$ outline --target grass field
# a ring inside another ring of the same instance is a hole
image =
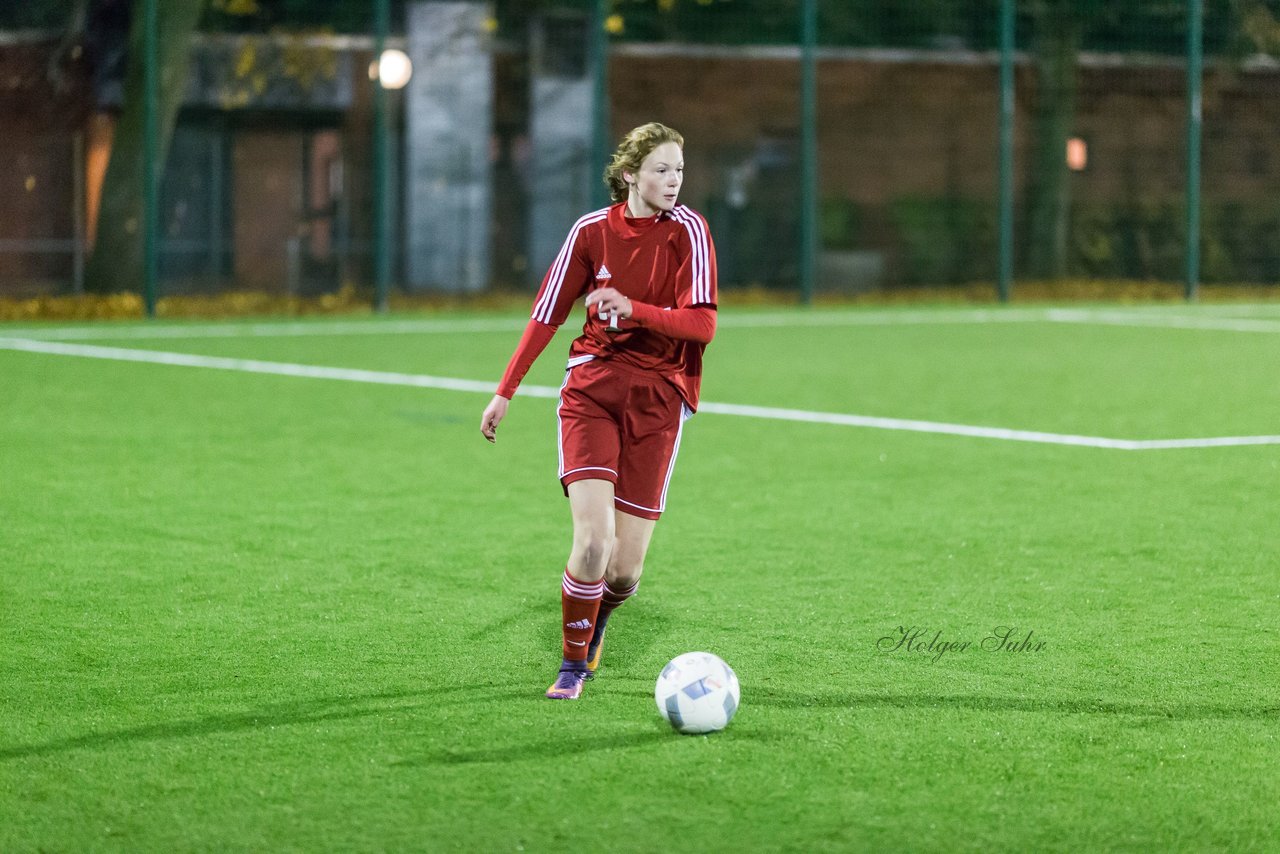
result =
[[[541,699],[557,665],[559,577],[568,546],[569,515],[555,478],[554,401],[536,394],[559,385],[568,329],[550,346],[491,447],[478,436],[479,415],[523,325],[514,315],[76,327],[0,326],[0,645],[0,850],[846,851],[1280,850],[1280,638],[1277,633],[1280,508],[1280,311],[1274,306],[725,312],[706,364],[705,401],[767,408],[748,418],[711,405],[691,422],[639,596],[615,615],[601,673],[576,704]],[[743,706],[729,730],[707,738],[674,735],[653,708],[652,682],[668,658],[694,648],[720,653],[739,673]],[[997,626],[1034,634],[1029,649],[991,651]],[[1144,442],[1266,436],[1207,448]],[[345,369],[307,378],[283,364]],[[813,413],[892,419],[873,427]],[[480,382],[438,389],[420,376]],[[911,650],[894,646],[902,631],[921,634]]]

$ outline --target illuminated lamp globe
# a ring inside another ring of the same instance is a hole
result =
[[[413,72],[412,63],[406,52],[396,49],[387,49],[381,55],[380,59],[370,67],[370,78],[378,80],[383,88],[397,90],[406,86],[411,78]]]

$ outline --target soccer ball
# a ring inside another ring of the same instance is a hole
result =
[[[736,674],[723,660],[713,654],[705,652],[689,652],[672,659],[661,671],[655,687],[655,700],[660,714],[679,732],[689,734],[709,733],[724,729],[732,719],[739,705],[740,691]]]

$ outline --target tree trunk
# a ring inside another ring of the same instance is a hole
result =
[[[130,30],[123,108],[116,127],[109,164],[104,178],[94,250],[86,270],[86,290],[102,293],[141,289],[144,275],[144,144],[145,122],[144,54],[145,0],[134,0]],[[163,171],[179,108],[185,93],[193,38],[206,0],[164,0],[158,4],[157,38],[157,169]]]
[[[1068,167],[1066,163],[1066,145],[1075,121],[1077,86],[1077,65],[1082,35],[1082,23],[1069,0],[1058,0],[1040,7],[1036,18],[1035,47],[1036,100],[1033,118],[1033,149],[1031,157],[1031,171],[1027,185],[1027,235],[1025,272],[1032,279],[1050,279],[1065,276],[1071,199]]]

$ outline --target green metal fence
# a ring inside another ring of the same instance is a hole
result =
[[[765,287],[798,298],[977,284],[1006,300],[1031,282],[1178,282],[1193,300],[1201,283],[1278,284],[1280,272],[1280,0],[618,0],[372,1],[338,6],[305,0],[35,0],[0,12],[0,297],[126,289],[158,297],[243,290],[307,296],[354,288],[382,308],[394,294],[534,289],[575,217],[605,202],[599,176],[615,140],[630,127],[656,118],[682,130],[687,140],[685,201],[708,216],[719,250],[722,287]]]

